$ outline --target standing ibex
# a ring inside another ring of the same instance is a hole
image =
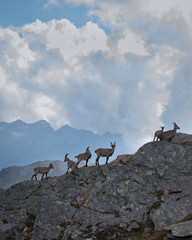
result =
[[[53,165],[51,164],[50,163],[49,167],[38,167],[34,168],[34,172],[35,172],[31,178],[31,180],[32,180],[34,176],[37,181],[37,177],[36,177],[38,173],[41,173],[42,175],[41,180],[43,180],[44,175],[46,175],[46,179],[47,179],[47,175],[51,168],[53,169]]]
[[[77,166],[82,160],[86,160],[86,165],[85,165],[87,168],[88,161],[91,157],[91,153],[89,149],[89,148],[88,146],[85,152],[86,153],[82,153],[74,157],[78,159]]]
[[[171,142],[172,138],[175,137],[177,129],[180,129],[180,126],[179,128],[175,122],[174,123],[173,122],[174,126],[173,130],[171,130],[163,132],[161,137],[160,138],[161,141],[166,141]]]
[[[157,142],[159,138],[160,141],[164,128],[164,126],[160,128],[162,129],[160,130],[158,130],[155,132],[153,141],[155,141],[155,138]]]
[[[67,157],[69,153],[68,153],[65,155],[64,162],[67,162],[68,166],[68,168],[66,174],[67,174],[70,168],[72,169],[72,173],[73,173],[78,169],[77,164],[77,163],[71,160]]]
[[[113,145],[110,141],[111,145],[111,148],[106,148],[108,149],[102,148],[98,148],[100,149],[95,150],[95,152],[97,155],[96,162],[96,166],[99,165],[99,158],[102,157],[106,157],[106,164],[108,164],[108,161],[109,157],[113,155],[113,154],[116,146],[115,141]]]

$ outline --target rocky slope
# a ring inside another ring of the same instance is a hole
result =
[[[80,168],[75,176],[71,173],[56,177],[51,177],[47,180],[39,181],[27,181],[17,184],[6,190],[0,190],[0,239],[35,240],[43,239],[49,240],[53,239],[62,240],[108,239],[151,240],[188,239],[192,239],[192,143],[190,138],[182,143],[178,137],[174,143],[160,142],[154,142],[148,143],[141,147],[134,156],[125,156],[118,160],[107,165]]]

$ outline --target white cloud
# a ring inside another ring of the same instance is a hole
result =
[[[23,32],[30,32],[34,34],[39,34],[39,35],[43,34],[41,35],[45,34],[46,31],[48,31],[49,27],[47,23],[41,22],[41,21],[37,19],[36,21],[30,24],[27,24],[23,26],[20,30]]]
[[[90,14],[98,15],[101,19],[109,24],[115,24],[129,19],[134,21],[140,19],[140,21],[145,20],[148,18],[163,18],[165,14],[174,11],[177,15],[181,14],[185,19],[191,23],[192,11],[192,4],[191,0],[182,0],[184,1],[176,0],[144,0],[146,1],[140,0],[121,0],[117,1],[113,0],[108,1],[108,0],[69,0],[64,1],[67,2],[79,4],[84,4],[91,5],[93,9],[90,9]]]
[[[25,25],[19,29],[0,29],[0,79],[1,109],[0,118],[9,121],[19,118],[31,122],[43,118],[48,120],[55,128],[67,123],[74,127],[88,129],[102,133],[109,131],[114,132],[122,132],[128,147],[131,151],[136,150],[140,145],[153,138],[153,132],[161,126],[163,121],[167,123],[175,121],[182,127],[179,121],[183,121],[188,128],[187,119],[192,119],[190,112],[192,101],[187,100],[192,96],[190,91],[191,61],[191,47],[192,39],[190,21],[190,10],[186,6],[188,2],[184,0],[182,8],[179,1],[162,1],[153,1],[147,0],[144,4],[141,0],[129,1],[104,1],[73,1],[69,1],[91,5],[92,14],[97,14],[104,23],[111,27],[108,35],[97,23],[89,22],[79,29],[67,19],[53,20],[45,23],[37,20],[33,23]],[[14,103],[9,100],[14,96]],[[96,11],[93,4],[97,7]]]
[[[13,30],[9,29],[1,29],[1,39],[0,37],[1,45],[0,44],[1,54],[0,56],[2,64],[5,61],[9,67],[13,67],[16,64],[18,68],[22,69],[23,70],[27,70],[29,66],[29,64],[35,60],[35,55],[30,49],[27,42],[23,39],[20,38],[18,33]]]
[[[71,3],[82,4],[83,3],[84,4],[91,5],[95,4],[95,0],[66,0],[67,3]]]
[[[118,40],[117,46],[118,50],[118,53],[124,55],[122,54],[127,54],[129,53],[138,55],[143,56],[147,56],[148,54],[147,50],[145,46],[145,42],[139,34],[135,33],[128,29],[125,29],[123,33],[123,37],[122,38]]]
[[[147,67],[151,70],[154,70],[153,74],[154,74],[152,81],[154,85],[155,84],[161,89],[166,89],[167,85],[171,83],[173,80],[178,61],[184,57],[184,53],[181,51],[172,47],[166,46],[151,45],[151,50],[155,50],[155,52],[154,57],[150,59],[147,63]]]
[[[29,102],[30,108],[34,109],[33,110],[33,114],[34,114],[36,119],[41,119],[45,120],[49,122],[53,122],[55,123],[54,126],[59,126],[64,123],[65,124],[69,123],[69,122],[66,115],[64,110],[60,113],[62,109],[62,108],[59,102],[56,102],[55,100],[48,96],[44,95],[41,93],[37,93],[33,95],[33,97],[30,103]]]
[[[60,20],[52,20],[45,24],[38,20],[34,23],[24,26],[22,30],[23,34],[30,33],[35,33],[39,35],[34,37],[38,37],[43,43],[48,51],[53,51],[61,55],[65,61],[73,62],[74,60],[76,63],[77,57],[87,56],[98,51],[108,51],[107,42],[107,37],[104,31],[100,28],[95,23],[89,22],[82,28],[76,28],[76,26],[66,19],[62,19]]]
[[[59,6],[59,0],[47,0],[47,3],[44,4],[44,7],[47,8],[52,6],[53,5]]]
[[[146,15],[151,15],[155,18],[162,18],[165,14],[165,13],[173,11],[176,13],[174,14],[182,14],[186,19],[187,20],[191,21],[192,6],[192,2],[189,0],[182,0],[184,1],[176,0],[164,0],[160,1],[156,0],[148,0],[144,2],[140,0],[141,1],[138,1],[140,8],[140,11],[144,13]]]
[[[27,98],[27,91],[24,89],[19,87],[19,85],[16,80],[15,82],[9,80],[10,76],[0,65],[0,97],[1,117],[2,121],[11,121],[16,118],[16,119],[20,117],[20,113],[24,110],[22,107],[24,102]],[[25,112],[24,115],[26,114]]]

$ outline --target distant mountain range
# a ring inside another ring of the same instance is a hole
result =
[[[121,134],[117,134],[105,133],[104,135],[96,134],[90,131],[84,130],[78,130],[66,125],[55,131],[49,124],[49,123],[43,120],[30,124],[28,124],[20,120],[10,123],[0,122],[0,169],[5,168],[11,166],[21,166],[31,164],[35,162],[47,160],[59,160],[63,161],[65,153],[69,153],[69,158],[76,161],[75,156],[85,151],[88,146],[89,146],[92,153],[92,157],[89,162],[94,164],[96,157],[94,150],[99,147],[110,147],[110,141],[112,142],[116,141],[116,147],[115,152],[111,160],[116,158],[117,155],[120,155],[128,152],[128,151],[125,145]],[[105,160],[101,158],[101,162]]]

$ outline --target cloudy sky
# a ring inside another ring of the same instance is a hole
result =
[[[0,0],[0,121],[12,122],[18,119],[30,123],[43,119],[48,121],[53,128],[57,129],[66,124],[78,129],[86,129],[101,134],[107,132],[122,133],[127,144],[129,151],[133,152],[142,144],[152,139],[154,131],[165,125],[165,130],[172,129],[172,123],[176,122],[180,127],[182,132],[192,133],[192,0],[67,0]]]

